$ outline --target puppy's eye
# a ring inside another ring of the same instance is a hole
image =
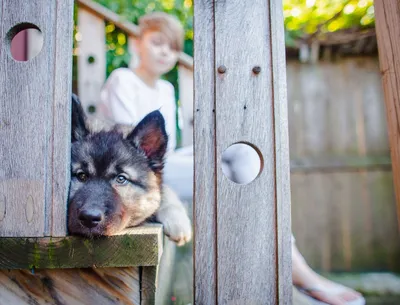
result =
[[[116,181],[118,184],[122,184],[122,185],[127,183],[128,181],[123,175],[119,175],[116,177]]]
[[[81,172],[77,174],[77,179],[81,182],[86,182],[88,178],[86,174],[82,172]]]

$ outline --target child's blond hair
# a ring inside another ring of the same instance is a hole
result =
[[[182,25],[179,20],[175,17],[169,14],[162,12],[153,12],[143,16],[139,18],[139,23],[140,35],[142,35],[147,31],[157,31],[161,32],[166,35],[172,43],[172,47],[178,51],[183,51],[184,35],[184,30]]]

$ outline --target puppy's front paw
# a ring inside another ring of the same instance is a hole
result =
[[[184,211],[172,209],[167,210],[163,211],[163,215],[161,215],[161,220],[159,216],[159,220],[163,225],[164,229],[164,233],[168,236],[170,240],[174,241],[178,246],[182,246],[191,240],[192,236],[192,228],[191,223],[189,218]]]

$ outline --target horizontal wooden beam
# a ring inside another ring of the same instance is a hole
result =
[[[320,156],[314,156],[312,157],[292,157],[290,163],[291,172],[322,171],[346,171],[371,170],[377,169],[382,170],[391,170],[391,160],[390,156]]]
[[[61,238],[42,237],[36,238],[0,238],[0,269],[49,269],[103,267],[158,266],[162,251],[162,226],[157,224],[151,224],[134,228],[130,228],[118,235],[91,239],[74,236],[69,236]]]
[[[139,27],[131,22],[124,20],[124,18],[103,6],[91,0],[77,0],[79,7],[83,8],[105,20],[111,22],[124,31],[129,35],[135,37],[139,37]],[[193,58],[186,53],[182,52],[179,57],[178,62],[180,64],[193,71]]]

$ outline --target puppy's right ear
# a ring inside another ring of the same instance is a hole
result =
[[[74,94],[72,94],[72,122],[71,120],[72,127],[71,140],[72,142],[79,141],[86,137],[89,133],[89,131],[86,125],[86,116],[83,109],[78,97]]]

